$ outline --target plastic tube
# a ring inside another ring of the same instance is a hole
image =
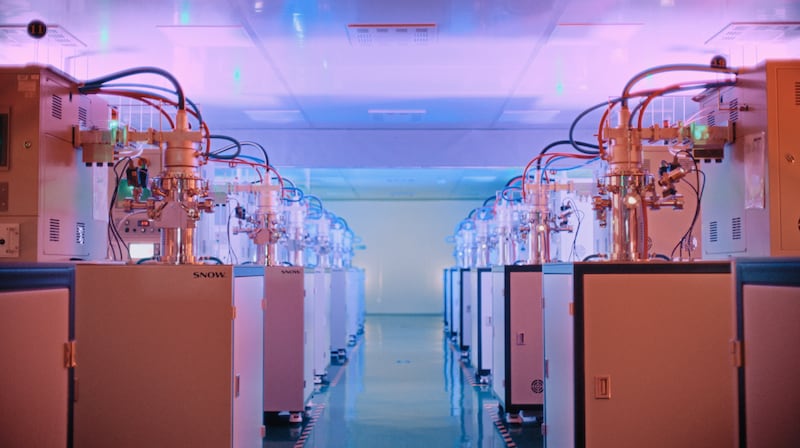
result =
[[[627,101],[630,96],[630,91],[635,84],[650,75],[672,71],[690,71],[707,72],[725,74],[732,74],[737,75],[740,69],[727,67],[717,67],[708,65],[696,64],[669,64],[650,68],[636,74],[627,82],[622,92],[621,99],[623,107],[627,107]]]
[[[90,80],[85,81],[79,89],[81,92],[85,89],[89,90],[100,87],[107,82],[129,76],[140,74],[147,74],[147,73],[160,75],[170,81],[174,87],[178,98],[177,105],[178,109],[184,110],[186,102],[183,90],[178,81],[172,74],[160,68],[154,67],[137,67],[124,70]]]

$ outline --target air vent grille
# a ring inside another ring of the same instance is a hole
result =
[[[372,36],[369,29],[361,28],[363,29],[357,29],[355,35],[358,46],[370,46],[372,43]]]
[[[60,220],[51,218],[49,221],[49,241],[52,242],[56,242],[56,243],[60,241]]]
[[[715,126],[716,124],[716,118],[714,114],[715,113],[709,113],[707,116],[707,125],[710,126]]]
[[[732,123],[738,121],[738,99],[734,99],[729,102],[729,123]]]
[[[742,222],[741,217],[736,217],[732,219],[732,228],[731,226],[732,234],[732,240],[742,240]]]
[[[78,109],[78,113],[79,125],[83,127],[87,127],[87,122],[88,116],[87,109],[83,107],[79,107]]]
[[[717,221],[713,221],[709,223],[709,242],[714,243],[718,242],[718,223]]]
[[[360,47],[403,46],[423,46],[431,44],[435,42],[437,37],[437,28],[435,23],[428,24],[421,23],[417,24],[349,24],[347,27],[349,39],[352,46]]]
[[[75,242],[79,245],[86,245],[86,224],[84,223],[78,222],[76,226],[76,232],[75,236],[76,238]]]
[[[414,43],[423,45],[428,43],[430,39],[429,38],[430,34],[429,29],[425,28],[416,28],[414,36]]]
[[[61,120],[62,118],[63,107],[62,104],[62,97],[55,95],[52,98],[52,104],[51,113],[52,117]]]
[[[800,106],[800,81],[796,81],[794,86],[795,98],[795,104],[796,106]]]

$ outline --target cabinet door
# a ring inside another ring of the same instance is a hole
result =
[[[655,273],[651,274],[594,274],[584,276],[584,389],[586,445],[596,447],[641,446],[666,448],[675,446],[736,447],[736,369],[731,351],[731,341],[735,338],[732,282],[729,274],[684,273]]]
[[[770,447],[793,446],[800,440],[800,427],[797,423],[797,405],[800,401],[800,386],[796,383],[800,372],[800,350],[795,342],[800,340],[800,328],[797,323],[800,318],[800,287],[756,285],[745,285],[743,289],[744,363],[746,421],[747,447]]]
[[[37,290],[0,293],[0,372],[0,446],[7,448],[38,447],[63,447],[67,446],[68,400],[68,370],[65,366],[64,344],[68,341],[69,315],[69,290],[64,289]]]
[[[507,403],[507,407],[518,406],[544,405],[543,384],[544,374],[542,296],[542,272],[511,272],[510,306],[508,313],[510,325],[509,355],[510,381],[510,395],[511,403]]]

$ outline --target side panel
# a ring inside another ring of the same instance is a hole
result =
[[[460,290],[460,318],[458,341],[459,348],[463,353],[469,350],[472,337],[472,303],[471,299],[475,286],[471,280],[470,269],[461,269],[459,274],[461,287]]]
[[[492,340],[493,340],[491,372],[492,376],[491,380],[492,390],[496,398],[500,401],[500,405],[505,407],[506,387],[506,342],[505,285],[506,267],[495,267],[492,271],[492,314],[494,317],[492,324]]]
[[[303,407],[300,409],[304,409],[306,403],[310,398],[313,392],[314,384],[315,342],[316,343],[314,321],[315,321],[316,305],[314,299],[314,289],[316,269],[307,268],[305,272],[303,283],[304,290],[303,303],[303,320],[302,325],[303,331],[302,346],[303,362]]]
[[[461,289],[462,284],[461,279],[461,268],[457,268],[453,271],[452,278],[452,305],[451,309],[452,313],[451,319],[452,325],[452,335],[456,344],[459,339],[461,331],[461,298],[462,294]]]
[[[467,273],[467,280],[469,284],[468,296],[467,299],[469,304],[470,316],[469,324],[470,328],[470,338],[467,342],[470,348],[469,353],[469,361],[471,366],[477,370],[479,368],[478,363],[480,355],[480,315],[479,298],[478,279],[480,268],[472,268]]]
[[[330,338],[331,356],[342,350],[346,350],[348,343],[348,335],[347,326],[348,313],[355,311],[348,308],[347,293],[348,271],[340,270],[332,270],[331,273],[330,326]]]
[[[450,306],[450,288],[451,286],[449,277],[451,272],[449,268],[443,269],[443,309],[444,317],[443,315],[444,330],[447,335],[450,330],[449,310]]]
[[[69,311],[69,290],[64,288],[24,291],[0,292],[0,359],[3,365],[0,369],[0,446],[10,448],[39,447],[47,448],[66,447],[68,440],[68,370],[64,364],[64,344],[68,341]]]
[[[314,304],[314,373],[315,377],[323,377],[327,375],[328,367],[330,363],[330,319],[331,275],[329,270],[321,270],[315,273],[313,298]]]
[[[480,270],[478,283],[480,310],[480,344],[479,361],[477,367],[480,375],[488,375],[491,369],[493,354],[492,314],[493,284],[491,270]]]
[[[363,331],[364,317],[364,284],[365,278],[363,269],[350,268],[347,272],[346,297],[346,318],[347,322],[346,326],[347,346],[354,345],[359,334]]]
[[[282,411],[299,412],[304,410],[304,322],[304,269],[297,267],[266,267],[264,291],[265,302],[264,315],[264,412],[278,412]]]
[[[545,396],[544,419],[545,446],[552,448],[575,447],[575,382],[574,359],[574,322],[571,307],[573,300],[573,273],[548,273],[546,265],[543,280],[544,315]]]
[[[234,281],[234,304],[236,308],[236,317],[234,321],[234,382],[233,386],[234,402],[234,448],[245,448],[257,446],[263,443],[260,430],[263,426],[263,327],[264,323],[262,306],[264,286],[264,277],[260,276],[236,277]]]

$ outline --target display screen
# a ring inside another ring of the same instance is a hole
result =
[[[155,252],[155,248],[153,244],[149,243],[130,243],[129,246],[130,254],[130,258],[134,260],[137,259],[150,258],[154,256]]]
[[[0,113],[0,169],[8,168],[9,164],[9,118],[9,114],[5,113]]]

